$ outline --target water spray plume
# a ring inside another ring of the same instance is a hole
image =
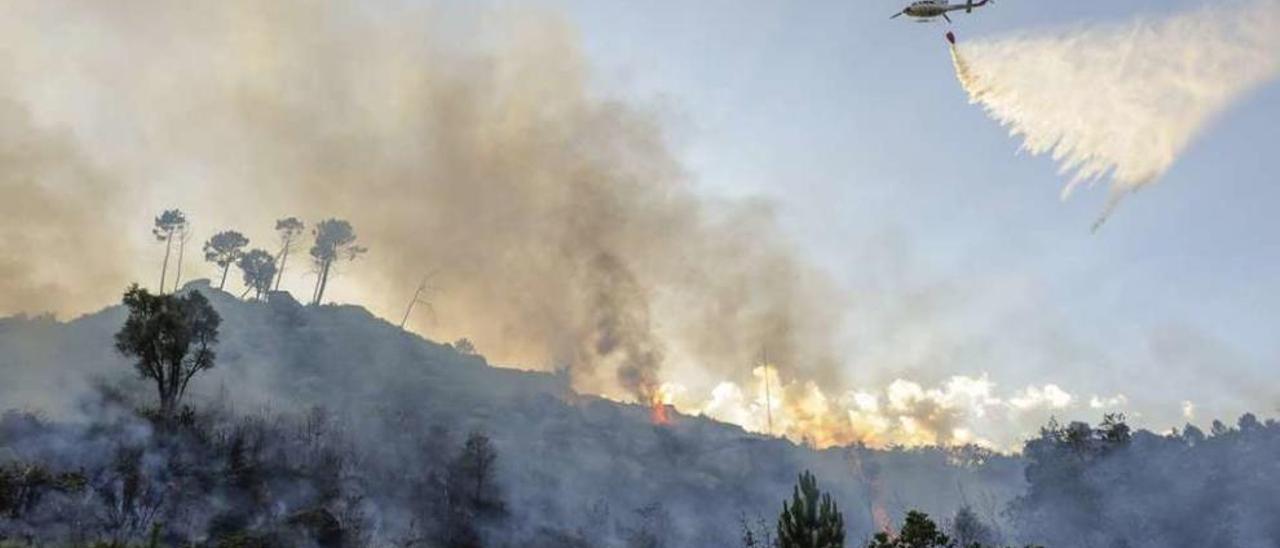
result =
[[[1065,200],[1080,183],[1110,179],[1112,189],[1105,209],[1093,228],[1098,229],[1124,196],[1159,179],[1210,121],[1239,98],[1280,75],[1280,0],[1258,0],[1196,10],[1152,21],[1138,20],[1125,24],[1070,29],[1041,35],[1022,35],[956,44],[953,34],[948,33],[956,74],[972,103],[981,104],[990,116],[1023,140],[1022,149],[1036,155],[1048,153],[1071,178],[1061,193]]]

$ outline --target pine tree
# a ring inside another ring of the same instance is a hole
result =
[[[255,292],[255,299],[261,299],[263,295],[269,292],[277,271],[275,259],[266,251],[259,249],[254,249],[240,256],[236,264],[243,274],[243,281],[246,288],[243,295],[247,295],[250,291]]]
[[[274,290],[278,291],[288,256],[295,246],[297,236],[301,234],[305,227],[304,223],[295,217],[284,218],[277,220],[275,227],[281,239],[281,249],[278,255],[278,268],[274,286]]]
[[[221,278],[218,289],[224,289],[228,269],[244,254],[242,250],[250,241],[240,233],[235,231],[223,231],[210,238],[204,245],[205,259],[209,262],[215,263],[221,271]]]
[[[877,533],[868,545],[868,548],[955,548],[955,545],[926,514],[914,510],[908,512],[902,528],[897,537],[892,538],[886,533]]]
[[[315,289],[313,293],[312,304],[318,305],[322,303],[325,290],[331,274],[334,263],[340,260],[354,260],[367,251],[367,248],[355,244],[356,235],[350,223],[344,220],[330,219],[318,222],[312,231],[315,238],[315,245],[309,250],[318,275]]]
[[[187,221],[184,213],[178,209],[166,210],[154,220],[153,234],[157,240],[166,244],[166,251],[163,264],[159,289],[159,293],[164,294],[166,276],[173,237],[187,228]]]
[[[798,485],[794,488],[791,504],[784,502],[777,529],[778,543],[779,548],[843,548],[845,535],[843,517],[829,494],[821,493],[817,487],[816,478],[807,471],[800,475]]]

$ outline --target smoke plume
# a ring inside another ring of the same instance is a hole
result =
[[[1071,179],[1063,191],[1064,200],[1079,183],[1111,179],[1111,199],[1098,224],[1102,223],[1123,196],[1159,179],[1214,117],[1246,93],[1277,76],[1280,71],[1280,1],[1260,0],[1249,2],[1219,2],[1213,6],[1157,20],[1138,20],[1125,24],[1080,28],[967,42],[952,48],[957,75],[973,103],[981,104],[991,117],[1023,139],[1023,149],[1037,155],[1049,153]]]
[[[332,267],[325,301],[353,302],[398,322],[426,272],[435,272],[429,305],[415,308],[407,326],[437,341],[466,337],[494,363],[569,371],[577,390],[646,402],[665,401],[745,426],[827,445],[853,442],[915,444],[1011,441],[975,429],[989,416],[1030,427],[1044,414],[1065,409],[1054,400],[970,378],[903,380],[930,366],[958,363],[920,307],[935,290],[893,286],[860,297],[863,338],[852,353],[841,329],[851,304],[827,277],[795,255],[765,203],[716,200],[697,194],[664,138],[662,113],[595,94],[573,30],[554,15],[524,10],[485,10],[470,2],[441,2],[415,7],[386,3],[230,0],[219,2],[22,0],[6,4],[0,31],[0,314],[51,309],[64,315],[89,311],[116,300],[126,284],[158,282],[165,247],[151,236],[151,220],[164,209],[181,208],[193,225],[182,273],[186,279],[216,275],[216,267],[200,260],[200,243],[220,230],[236,230],[251,238],[250,247],[276,251],[275,220],[295,216],[309,224],[332,217],[349,221],[366,253]],[[306,263],[309,240],[291,254],[281,287],[306,301],[317,275]],[[884,258],[872,257],[866,266],[884,269]],[[883,380],[884,388],[850,386]]]
[[[391,2],[372,10],[356,2],[236,0],[197,4],[136,0],[111,4],[66,0],[14,2],[0,19],[1,94],[26,111],[39,131],[63,131],[72,144],[53,143],[5,164],[3,269],[23,269],[0,286],[0,313],[53,307],[62,312],[82,312],[112,299],[129,281],[158,279],[162,247],[147,239],[150,219],[162,209],[180,207],[192,219],[197,245],[216,230],[239,229],[257,245],[272,248],[274,220],[293,215],[313,222],[333,216],[350,221],[368,254],[331,275],[331,299],[358,302],[389,318],[399,314],[425,272],[437,270],[436,324],[417,317],[411,325],[437,340],[466,336],[492,360],[536,367],[569,369],[578,388],[648,400],[655,393],[664,366],[707,371],[709,377],[746,379],[754,356],[764,346],[797,377],[833,381],[840,300],[827,280],[792,255],[766,210],[751,204],[715,203],[696,196],[663,139],[659,114],[593,95],[574,32],[556,17],[523,10],[488,10],[459,2],[410,7]],[[43,274],[72,257],[94,265],[73,280],[77,293],[53,300]],[[35,157],[45,166],[99,165],[65,177],[12,175],[9,165]],[[307,292],[314,277],[294,258],[283,288]],[[97,204],[129,203],[129,211],[104,213]],[[197,262],[187,270],[207,277],[210,268]],[[10,196],[44,193],[22,202]]]
[[[115,292],[94,295],[103,279],[121,279],[127,271],[120,259],[128,255],[129,245],[119,237],[81,238],[81,234],[120,233],[119,206],[130,194],[83,156],[69,136],[57,131],[37,128],[24,109],[0,95],[0,311],[40,311],[67,309],[74,306],[101,305],[111,301]]]

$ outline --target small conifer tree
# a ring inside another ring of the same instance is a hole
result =
[[[807,471],[800,475],[798,485],[794,488],[791,503],[784,502],[777,529],[777,539],[779,548],[843,548],[845,534],[843,517],[829,494],[821,493],[817,487],[816,478]]]

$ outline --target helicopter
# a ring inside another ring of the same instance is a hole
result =
[[[967,13],[971,13],[974,8],[987,5],[992,0],[966,0],[965,4],[952,5],[948,0],[917,0],[899,12],[889,18],[893,19],[903,15],[915,18],[922,23],[940,17],[951,23],[948,12],[963,10]]]

